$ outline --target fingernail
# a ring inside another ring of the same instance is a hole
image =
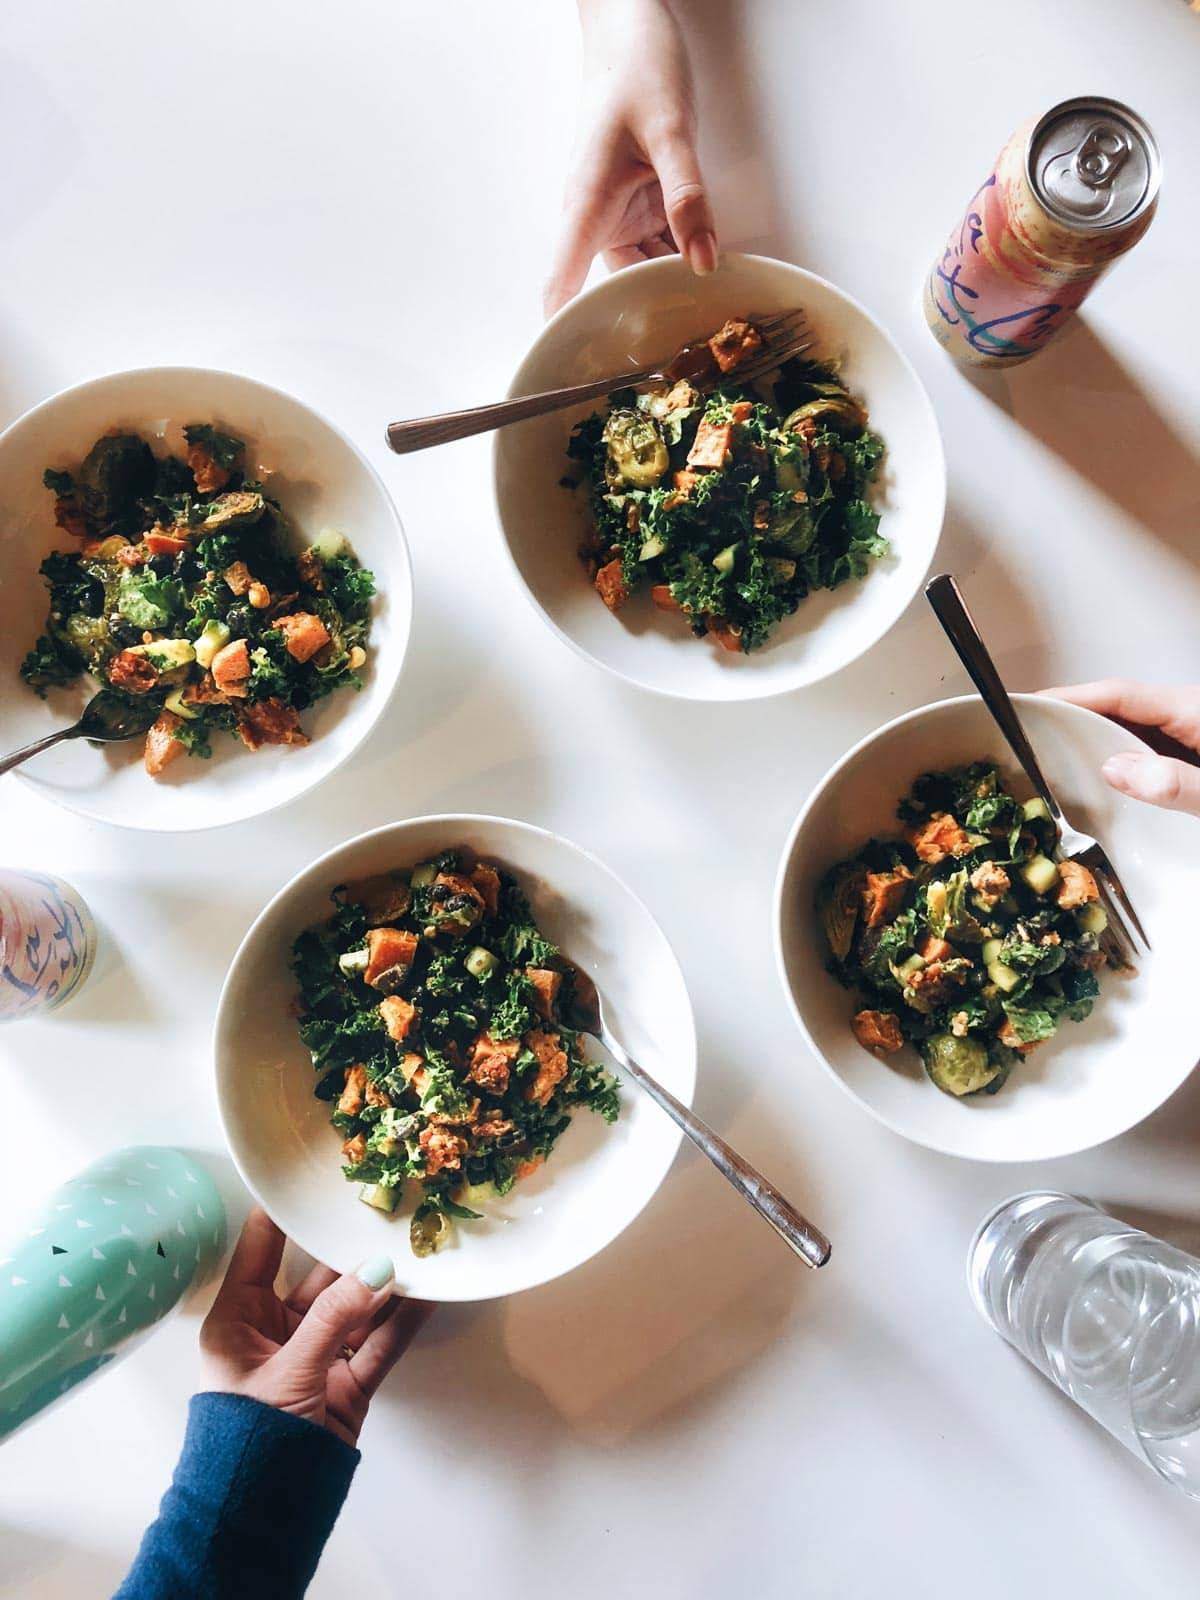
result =
[[[394,1262],[391,1257],[382,1255],[367,1260],[358,1267],[356,1274],[365,1285],[374,1291],[382,1290],[393,1281],[395,1274]]]
[[[693,272],[700,276],[707,275],[715,271],[718,264],[718,251],[716,238],[710,231],[704,231],[693,238],[688,244],[687,257]]]
[[[1102,765],[1102,773],[1106,780],[1115,787],[1123,791],[1128,790],[1141,757],[1132,753],[1121,753],[1107,759]]]

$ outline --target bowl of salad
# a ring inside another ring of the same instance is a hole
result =
[[[629,1047],[681,1099],[690,1102],[697,1063],[694,1027],[683,975],[661,931],[640,900],[598,860],[558,836],[517,821],[466,815],[419,818],[386,826],[341,845],[286,885],[256,920],[232,961],[214,1030],[218,1095],[229,1146],[246,1184],[284,1230],[316,1257],[346,1271],[368,1256],[390,1253],[405,1291],[432,1300],[482,1300],[532,1286],[571,1270],[618,1236],[652,1197],[673,1158],[680,1134],[647,1098],[617,1078],[600,1045],[574,1027],[573,993],[590,979],[599,985]]]
[[[677,257],[656,259],[615,275],[569,304],[545,327],[513,379],[512,394],[550,388],[662,362],[689,346],[688,377],[612,392],[607,399],[502,430],[495,438],[495,482],[502,529],[513,564],[534,605],[567,644],[628,681],[665,694],[694,699],[745,700],[809,685],[844,667],[883,636],[915,594],[935,551],[944,509],[946,470],[930,400],[903,355],[867,311],[827,281],[788,263],[730,253],[713,275],[697,279]],[[802,310],[812,347],[782,367],[761,373],[764,318]]]
[[[44,402],[0,435],[0,532],[7,576],[0,601],[0,676],[5,685],[6,746],[17,747],[74,721],[95,695],[101,720],[137,730],[137,737],[106,745],[73,741],[35,758],[18,773],[43,795],[99,819],[168,832],[244,820],[297,796],[332,772],[360,743],[384,708],[398,678],[411,622],[411,580],[403,530],[382,482],[352,443],[303,403],[249,378],[191,367],[119,373],[78,386]]]
[[[1098,774],[1104,759],[1129,745],[1130,735],[1088,711],[1040,696],[1015,696],[1025,727],[1068,814],[1105,842],[1146,922],[1155,950],[1132,972],[1115,970],[1094,880],[1086,869],[1058,859],[1053,826],[1018,770],[981,702],[973,696],[939,703],[900,717],[860,743],[819,784],[793,827],[778,874],[775,909],[777,964],[796,1019],[818,1058],[843,1089],[886,1125],[923,1145],[972,1159],[1021,1161],[1069,1154],[1115,1136],[1149,1115],[1184,1080],[1195,1061],[1194,1044],[1178,1026],[1178,997],[1187,981],[1182,916],[1200,886],[1200,872],[1188,819],[1144,808],[1109,789]]]

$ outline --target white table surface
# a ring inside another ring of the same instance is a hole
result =
[[[483,809],[544,823],[595,849],[641,891],[678,948],[702,1035],[698,1106],[833,1234],[833,1264],[810,1276],[690,1151],[630,1232],[570,1278],[505,1303],[443,1310],[373,1406],[357,1480],[311,1593],[365,1599],[429,1590],[424,1553],[494,1600],[632,1596],[1093,1597],[1195,1593],[1200,1510],[1158,1483],[986,1330],[967,1300],[962,1267],[970,1232],[988,1206],[1032,1185],[1060,1186],[1187,1224],[1199,1215],[1200,1081],[1115,1145],[1023,1170],[970,1165],[913,1148],[869,1121],[819,1071],[788,1017],[770,956],[770,884],[788,825],[813,783],[850,743],[895,713],[966,686],[922,601],[867,658],[828,684],[760,707],[669,704],[615,683],[564,650],[528,609],[500,553],[485,440],[399,461],[381,446],[386,420],[496,396],[536,329],[575,108],[579,42],[569,0],[162,5],[140,0],[9,6],[0,27],[0,145],[6,152],[0,270],[0,422],[73,381],[117,367],[181,361],[238,368],[298,393],[341,421],[382,469],[407,525],[416,568],[417,625],[399,698],[367,748],[324,789],[268,820],[208,835],[161,838],[75,821],[6,779],[0,790],[5,860],[54,868],[77,883],[112,935],[91,989],[58,1018],[5,1032],[0,1198],[5,1214],[110,1147],[156,1140],[197,1150],[224,1183],[236,1221],[245,1205],[222,1146],[212,1092],[208,1027],[226,963],[257,908],[318,850],[394,816]],[[884,320],[928,382],[946,436],[951,499],[939,561],[964,579],[1012,684],[1020,689],[1114,671],[1168,679],[1197,677],[1200,189],[1194,180],[1200,23],[1179,0],[890,0],[715,0],[692,8],[706,155],[724,241],[800,261],[852,291]],[[1010,129],[1027,114],[1088,89],[1128,99],[1156,128],[1169,167],[1159,219],[1053,352],[1007,376],[975,384],[950,365],[923,328],[916,297],[923,272]],[[169,1477],[197,1370],[194,1304],[132,1356],[16,1437],[0,1456],[0,1592],[33,1600],[110,1593]],[[701,907],[720,899],[737,938],[715,938]]]

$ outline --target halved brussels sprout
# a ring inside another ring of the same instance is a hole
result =
[[[251,524],[258,520],[265,509],[265,499],[256,491],[242,490],[221,494],[209,504],[201,532],[205,535]]]
[[[978,1038],[970,1035],[960,1038],[948,1033],[931,1035],[924,1043],[923,1050],[926,1069],[930,1078],[939,1089],[958,1098],[985,1088],[998,1074],[1001,1068],[990,1061],[986,1045]]]
[[[636,488],[650,488],[659,482],[668,469],[669,461],[667,445],[655,420],[645,413],[629,409],[617,409],[610,413],[602,436],[607,447],[606,480],[611,488],[623,484]]]
[[[845,391],[831,385],[821,387],[829,390],[793,409],[782,425],[784,432],[793,431],[804,421],[811,420],[818,429],[831,429],[856,433],[862,431],[867,419],[863,408]]]
[[[850,953],[861,908],[862,893],[866,880],[866,868],[857,863],[844,863],[825,876],[817,895],[817,909],[832,955],[843,961]]]
[[[75,475],[77,485],[83,492],[88,509],[101,525],[107,524],[123,512],[130,510],[138,498],[150,493],[155,480],[155,460],[149,445],[134,434],[116,434],[100,438],[91,448]]]
[[[90,666],[94,667],[104,662],[113,653],[106,617],[93,618],[81,612],[73,612],[67,618],[62,631],[71,646],[81,654]]]
[[[419,1258],[424,1258],[434,1254],[446,1241],[451,1229],[450,1219],[440,1210],[422,1203],[413,1216],[410,1226],[410,1240],[413,1254]]]

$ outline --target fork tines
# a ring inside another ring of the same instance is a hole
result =
[[[755,382],[775,370],[785,362],[811,349],[815,341],[808,332],[803,309],[794,310],[749,319],[764,337],[764,347],[761,353],[733,373],[736,382],[749,384]]]

